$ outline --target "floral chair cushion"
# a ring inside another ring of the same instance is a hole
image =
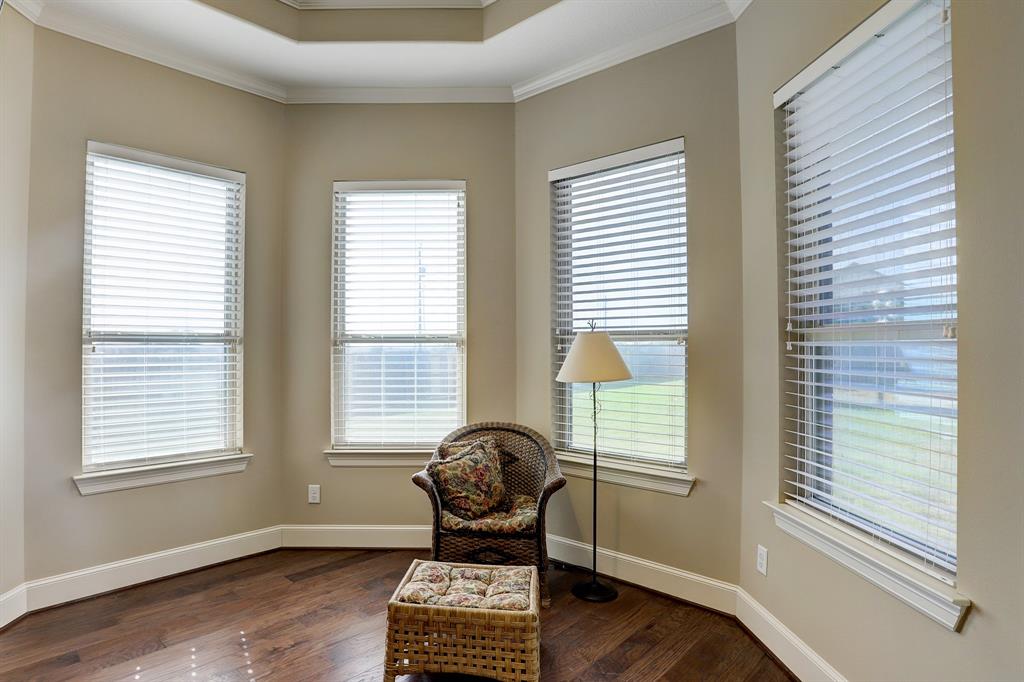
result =
[[[497,533],[525,533],[535,531],[538,517],[538,501],[528,496],[519,495],[514,498],[510,508],[506,511],[495,511],[475,519],[466,520],[446,510],[441,510],[441,525],[444,530],[453,531],[477,531]]]
[[[502,467],[500,455],[480,442],[477,442],[445,459],[431,461],[426,469],[437,485],[446,512],[465,520],[478,519],[506,505],[506,492],[502,477]]]
[[[526,611],[530,606],[531,570],[527,567],[488,568],[484,567],[454,567],[448,564],[436,562],[423,562],[414,572],[411,578],[399,591],[398,602],[455,607]]]

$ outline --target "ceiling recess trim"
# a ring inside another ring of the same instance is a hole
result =
[[[6,0],[6,4],[11,6],[24,16],[34,23],[38,23],[39,18],[42,12],[43,8],[41,0]]]
[[[450,87],[374,88],[342,87],[340,88],[300,88],[288,90],[286,102],[290,104],[358,104],[415,103],[508,103],[514,101],[512,89],[508,87]]]
[[[357,9],[481,9],[491,4],[497,0],[278,0],[281,2],[298,10],[334,10]]]
[[[683,20],[669,25],[651,34],[570,65],[531,79],[512,85],[514,101],[518,102],[541,93],[695,36],[734,22],[736,17],[724,3],[703,10]]]
[[[735,20],[738,20],[743,13],[749,6],[753,0],[724,0],[725,4]]]

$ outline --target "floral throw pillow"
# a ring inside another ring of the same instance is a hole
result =
[[[468,520],[477,519],[503,506],[506,501],[506,493],[502,478],[502,465],[500,455],[478,442],[445,459],[432,461],[428,465],[428,471],[437,486],[445,508],[455,515]]]

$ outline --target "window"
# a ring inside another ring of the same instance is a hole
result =
[[[465,183],[461,181],[337,182],[334,188],[332,343],[332,439],[334,448],[431,447],[465,421],[464,372],[465,354]]]
[[[956,239],[949,12],[942,2],[932,0],[915,6],[785,102],[781,110],[785,134],[787,331],[786,495],[800,504],[858,530],[896,552],[951,573],[956,566],[957,401],[957,318]]]
[[[675,465],[685,464],[686,420],[687,259],[685,183],[683,141],[678,139],[551,172],[553,251],[553,377],[557,373],[577,332],[587,330],[590,322],[611,335],[632,373],[633,380],[606,384],[599,393],[600,454],[607,457]],[[590,385],[553,383],[553,431],[557,450],[593,452]]]
[[[83,335],[83,468],[88,471],[241,452],[242,441],[242,276],[245,175],[148,153],[89,142],[87,158],[85,221]]]

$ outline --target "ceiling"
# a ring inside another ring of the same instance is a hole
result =
[[[381,41],[377,40],[297,40],[198,0],[7,0],[10,4],[41,26],[281,102],[292,103],[347,102],[513,102],[734,21],[751,0],[560,0],[481,40],[460,41],[440,40]],[[325,11],[352,12],[381,11],[381,17],[402,8],[424,13],[439,8],[463,7],[463,11],[489,12],[517,0],[280,0],[289,12],[323,16]]]
[[[297,9],[397,9],[420,8],[484,8],[497,0],[277,0]]]

